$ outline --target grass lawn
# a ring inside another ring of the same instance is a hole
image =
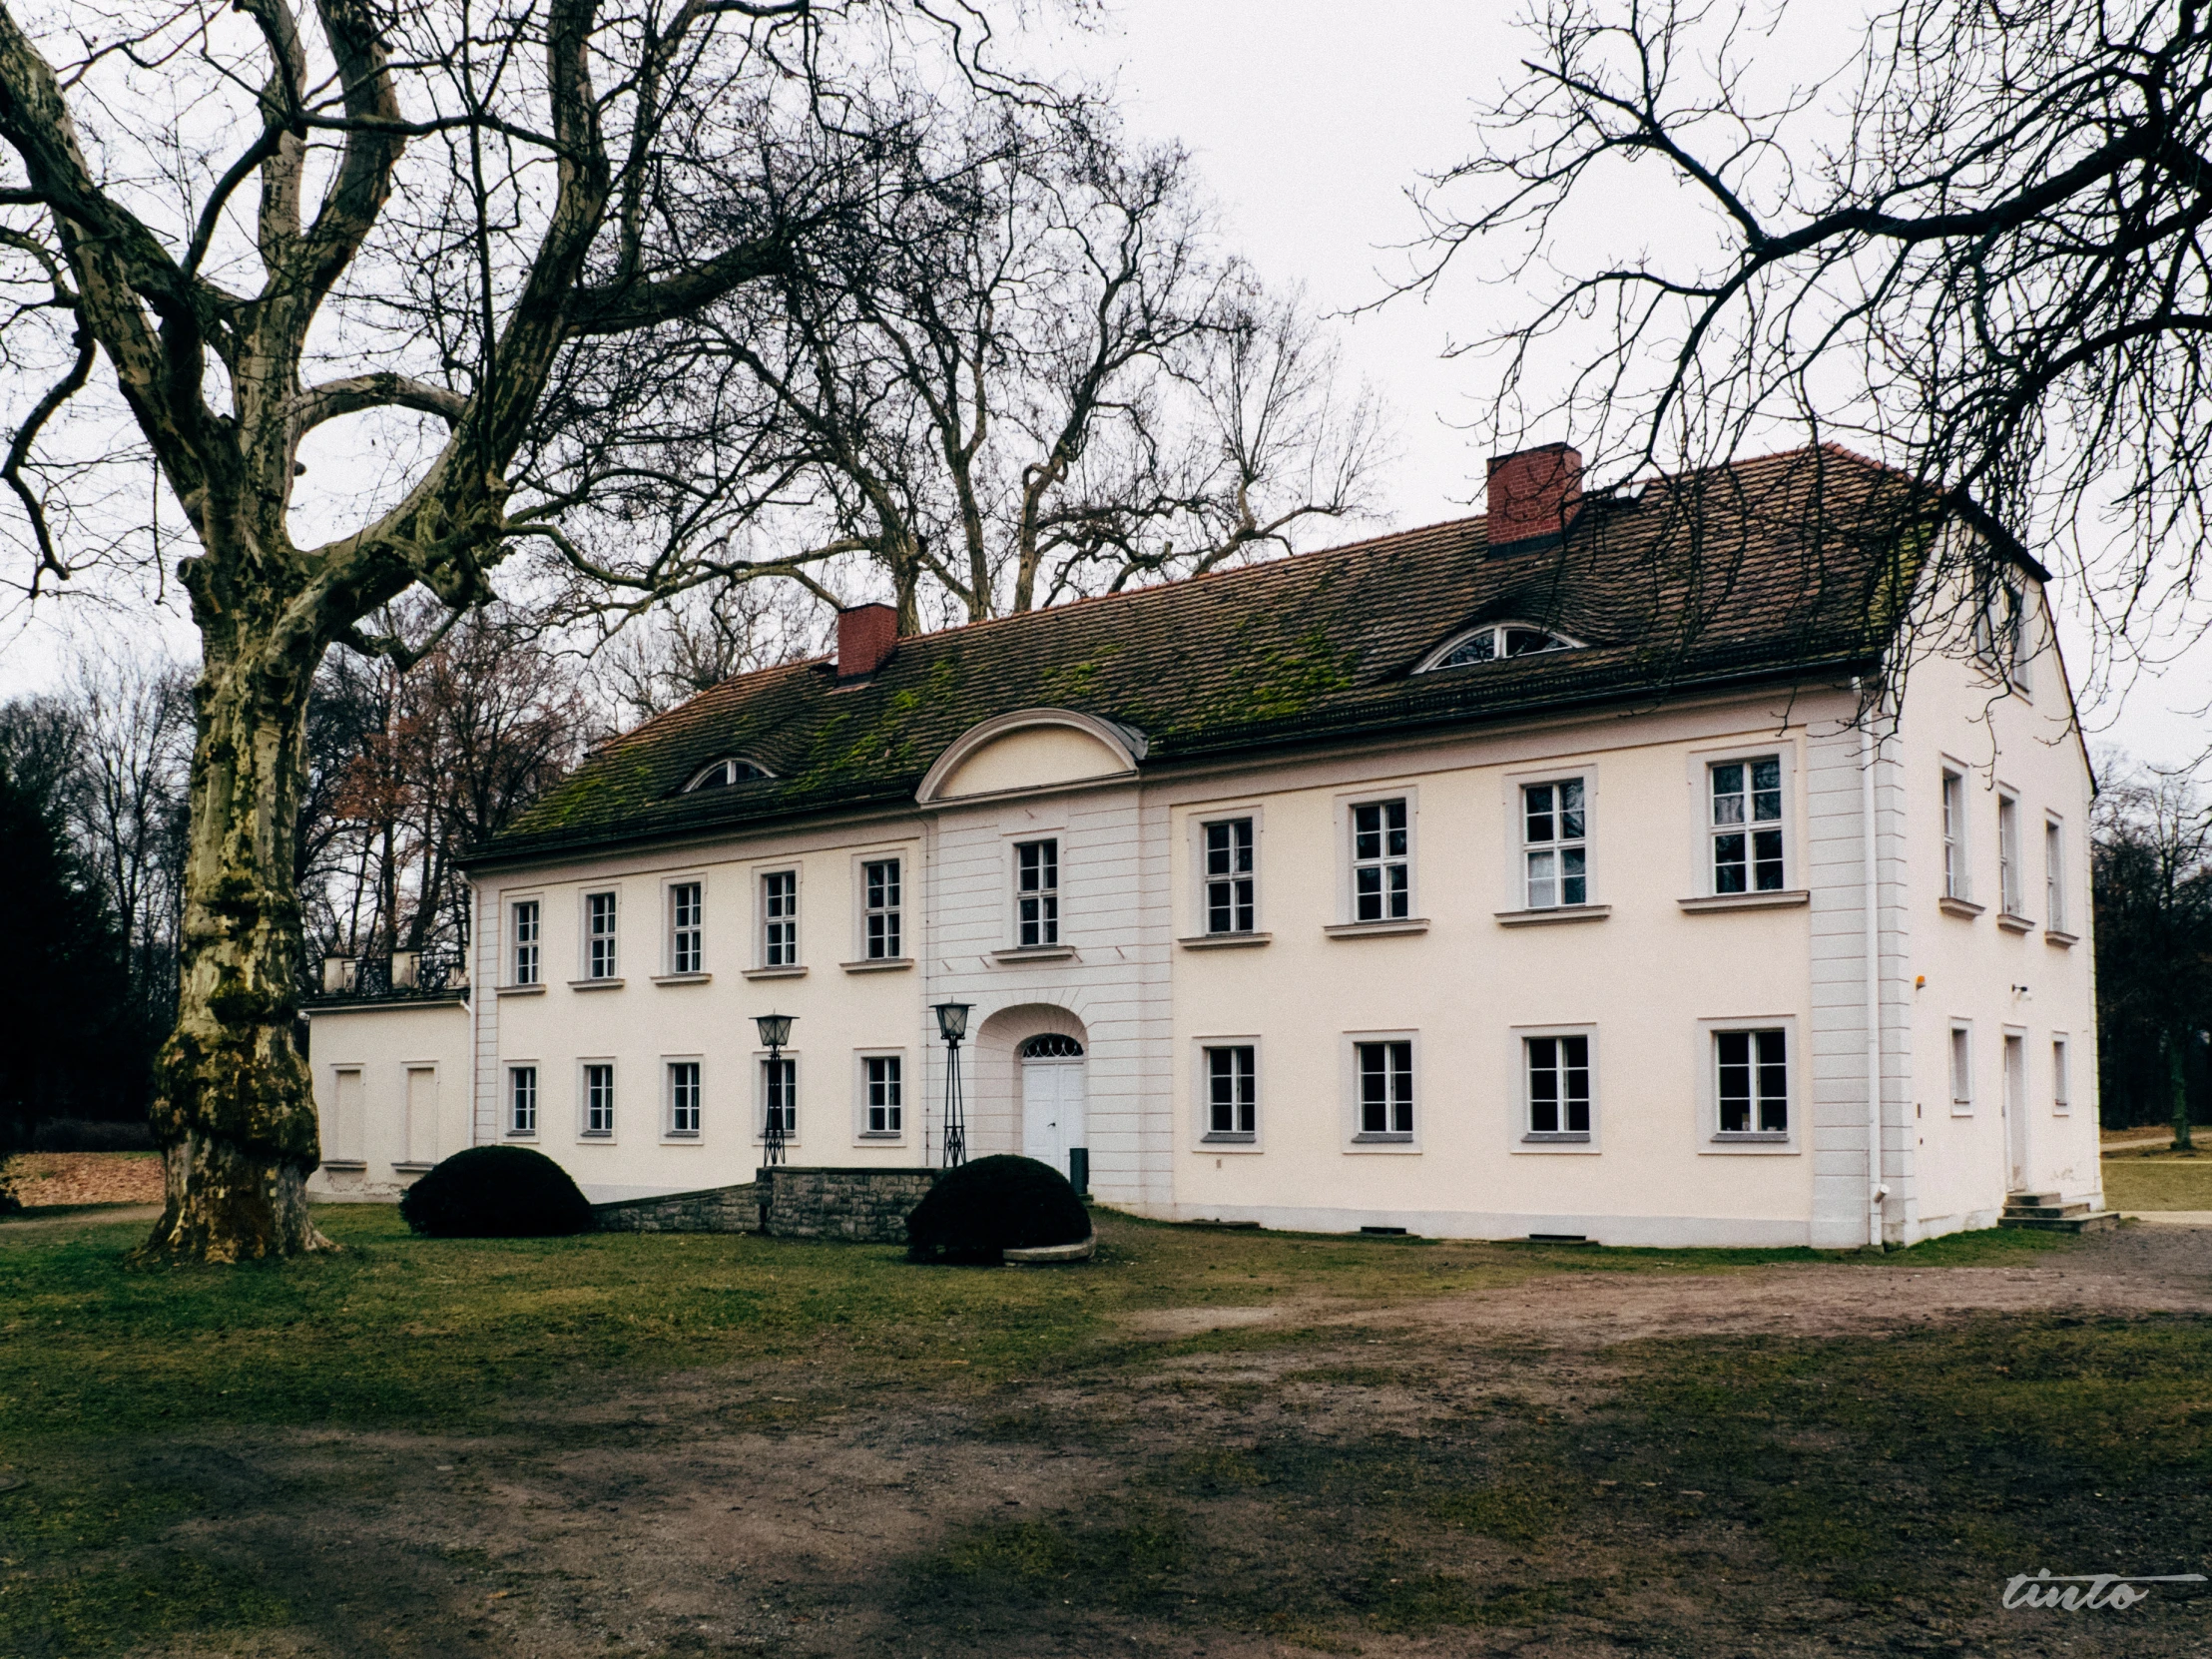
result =
[[[2108,1155],[2102,1162],[2107,1207],[2125,1211],[2212,1211],[2212,1150],[2192,1157],[2167,1154]]]
[[[1451,1297],[1723,1300],[1791,1272],[1808,1293],[1921,1297],[1943,1269],[2061,1266],[2096,1246],[2008,1232],[1949,1239],[1874,1262],[1827,1262],[1809,1252],[1628,1252],[1193,1231],[1100,1216],[1101,1261],[1078,1271],[913,1269],[892,1249],[695,1235],[472,1244],[413,1240],[378,1206],[320,1211],[340,1257],[232,1271],[120,1271],[139,1227],[0,1234],[0,1654],[221,1653],[985,1653],[1194,1652],[1235,1637],[1246,1651],[1397,1652],[1401,1643],[1553,1629],[1660,1652],[1827,1651],[1839,1621],[1910,1650],[1978,1650],[1997,1586],[2013,1571],[2182,1571],[2212,1547],[2212,1329],[2195,1317],[1980,1316],[1870,1334],[1650,1335],[1597,1348],[1541,1328],[1470,1337],[1423,1310]],[[2162,1654],[2203,1638],[2198,1601],[2129,1613]],[[618,1562],[652,1561],[657,1610],[635,1608]],[[877,1540],[846,1562],[833,1536],[872,1526]],[[1282,1311],[1269,1323],[1219,1324],[1218,1309]]]

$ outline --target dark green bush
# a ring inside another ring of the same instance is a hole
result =
[[[1013,1155],[995,1155],[947,1171],[906,1218],[910,1261],[997,1262],[1002,1251],[1079,1243],[1091,1235],[1090,1216],[1065,1177],[1041,1162]]]
[[[405,1191],[400,1202],[400,1215],[415,1233],[444,1238],[542,1237],[576,1234],[593,1228],[592,1208],[568,1174],[547,1156],[523,1146],[491,1145],[465,1149],[440,1162]]]

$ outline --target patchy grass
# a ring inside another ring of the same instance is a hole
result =
[[[2107,1206],[2124,1210],[2159,1211],[2171,1210],[2212,1211],[2212,1151],[2192,1157],[2157,1152],[2108,1155],[2101,1161]]]

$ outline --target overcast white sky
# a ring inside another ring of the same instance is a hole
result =
[[[1420,228],[1406,194],[1422,176],[1462,158],[1471,141],[1471,105],[1494,92],[1525,50],[1511,22],[1520,0],[1401,0],[1350,10],[1338,0],[1123,0],[1092,31],[1067,38],[1066,51],[1091,74],[1114,76],[1136,135],[1183,140],[1222,211],[1230,239],[1273,284],[1303,283],[1319,308],[1348,310],[1376,299]],[[1488,369],[1479,359],[1444,360],[1446,340],[1479,334],[1519,298],[1468,277],[1448,278],[1433,300],[1403,299],[1343,324],[1347,367],[1379,388],[1394,411],[1399,455],[1384,484],[1392,522],[1405,527],[1477,510],[1481,457],[1472,434],[1452,429],[1476,414]],[[2188,715],[2212,700],[2212,652],[2197,650],[2158,677],[2138,677],[2122,703],[2087,712],[2094,741],[2116,742],[2142,759],[2179,762],[2201,750],[2203,722]],[[55,672],[53,630],[0,636],[0,697],[37,688]],[[189,651],[190,630],[149,625]],[[2068,655],[2085,656],[2076,630]]]

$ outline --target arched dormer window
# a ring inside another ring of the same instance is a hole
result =
[[[729,787],[739,783],[772,778],[773,774],[754,762],[739,758],[725,758],[716,761],[697,774],[685,787],[684,794]]]
[[[1503,659],[1579,648],[1580,642],[1525,622],[1485,623],[1448,641],[1420,666],[1420,671],[1461,667]]]

